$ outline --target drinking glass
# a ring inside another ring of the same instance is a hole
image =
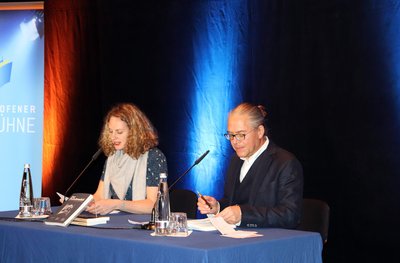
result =
[[[183,212],[173,212],[171,214],[169,226],[169,233],[170,235],[179,236],[188,236],[187,216],[187,214]]]
[[[42,197],[38,198],[34,198],[34,215],[38,216],[49,215],[52,213],[50,199],[49,197]]]

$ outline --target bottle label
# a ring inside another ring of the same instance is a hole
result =
[[[24,206],[20,206],[19,215],[19,216],[24,217],[32,217],[33,213],[32,215],[32,205],[22,205]]]

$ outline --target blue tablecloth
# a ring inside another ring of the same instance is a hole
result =
[[[41,222],[20,221],[16,222],[6,220],[5,217],[16,217],[17,211],[0,212],[0,262],[4,263],[15,262],[97,262],[199,262],[249,262],[253,263],[260,262],[304,262],[308,263],[321,262],[322,242],[319,233],[280,229],[256,229],[263,237],[243,239],[234,239],[220,236],[218,231],[206,232],[195,231],[188,237],[159,237],[151,236],[152,231],[132,229],[133,225],[128,223],[128,219],[139,221],[148,220],[149,216],[143,216],[123,213],[111,215],[111,219],[106,226],[115,229],[104,229],[75,226],[71,225],[67,227],[49,226]]]

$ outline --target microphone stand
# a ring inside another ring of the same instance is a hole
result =
[[[66,201],[66,196],[67,194],[70,190],[75,184],[78,180],[84,173],[94,160],[96,160],[100,154],[101,154],[102,150],[100,147],[92,157],[90,161],[81,172],[69,187],[65,192],[64,197],[64,201]]]
[[[188,169],[171,184],[168,188],[169,192],[171,190],[173,186],[195,166],[200,163],[209,152],[209,150],[207,150],[204,154],[197,159]],[[151,217],[149,223],[142,225],[142,229],[151,230],[155,230],[155,207],[156,203],[155,203],[152,210]]]

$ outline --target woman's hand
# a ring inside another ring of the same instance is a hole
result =
[[[105,215],[111,212],[116,209],[121,201],[122,200],[114,199],[102,199],[100,200],[91,202],[86,209],[86,211],[92,213],[92,214],[96,214]]]

